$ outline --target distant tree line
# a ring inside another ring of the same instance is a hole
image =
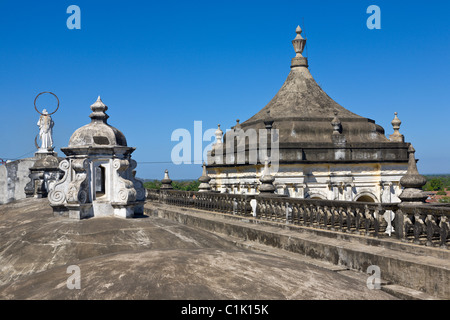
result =
[[[450,197],[446,195],[446,191],[450,191],[450,175],[429,175],[424,177],[428,178],[427,179],[427,183],[423,186],[423,190],[426,191],[437,191],[436,195],[440,195],[445,196],[440,199],[439,198],[439,202],[444,203],[450,203]]]
[[[446,191],[444,190],[450,191],[450,175],[429,175],[424,177],[428,178],[427,179],[427,183],[423,186],[423,190],[426,191]]]
[[[197,180],[174,180],[172,183],[172,187],[177,190],[192,191],[198,191],[198,186],[199,188],[200,182]],[[144,182],[144,187],[148,189],[155,189],[159,190],[161,186],[161,181],[159,180],[150,180]]]

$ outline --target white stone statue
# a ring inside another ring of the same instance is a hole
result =
[[[41,141],[41,145],[39,149],[39,152],[47,152],[50,148],[52,151],[53,147],[52,130],[54,123],[51,117],[48,113],[46,109],[44,109],[41,115],[37,124],[38,125],[40,130],[39,132],[39,136]]]

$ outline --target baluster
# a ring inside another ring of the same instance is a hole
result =
[[[404,217],[404,240],[407,241],[408,239],[408,234],[410,229],[413,229],[414,225],[412,222],[413,220],[413,215],[411,214],[406,214],[405,212]]]
[[[364,219],[365,231],[365,235],[369,236],[369,231],[372,219],[372,216],[371,216],[369,207],[366,205],[365,204],[364,211]]]
[[[226,205],[225,203],[227,195],[223,194],[225,195],[221,195],[219,202],[219,209],[221,213],[226,213]]]
[[[262,219],[266,219],[266,207],[265,200],[264,200],[261,198],[259,198],[257,204],[257,209],[260,214],[260,216]]]
[[[267,203],[267,216],[269,220],[273,220],[274,214],[274,209],[272,200],[268,200]]]
[[[213,197],[216,198],[217,199],[213,199],[213,198],[212,196],[211,198],[211,202],[212,210],[216,212],[220,212],[219,207],[219,203],[218,203],[220,199],[220,196],[218,200],[217,197]]]
[[[298,204],[296,203],[294,203],[292,207],[292,220],[293,224],[299,224],[299,213]]]
[[[329,229],[329,222],[331,218],[331,213],[329,208],[327,207],[329,206],[325,206],[324,209],[324,225],[325,229]]]
[[[209,195],[205,194],[203,196],[203,207],[207,210],[211,209],[210,208],[209,203]]]
[[[347,227],[346,232],[348,233],[352,233],[352,226],[354,218],[354,214],[352,208],[353,207],[348,206],[347,209],[346,213],[347,221],[346,220]]]
[[[287,207],[288,213],[289,222],[290,224],[294,224],[295,217],[294,216],[294,205],[291,201],[290,203],[287,199],[287,201],[285,201],[285,207]]]
[[[230,195],[227,195],[227,196],[223,198],[223,212],[226,213],[230,213],[229,208]]]
[[[247,204],[248,202],[245,195],[241,197],[241,213],[243,216],[247,216],[248,211]]]
[[[277,220],[284,221],[285,219],[285,211],[283,203],[279,201],[276,201],[277,207]]]
[[[427,237],[427,240],[426,245],[429,246],[434,246],[433,241],[433,237],[436,229],[438,229],[438,227],[436,223],[435,218],[432,214],[428,214],[425,221]]]
[[[303,203],[301,204],[299,204],[298,211],[298,224],[300,225],[304,225],[304,208]]]
[[[273,214],[274,212],[273,219],[275,221],[279,221],[280,217],[280,205],[278,201],[274,200],[273,201]]]
[[[198,201],[198,197],[199,198],[201,194],[196,194],[192,196],[192,198],[191,203],[194,208],[197,208]],[[188,197],[186,193],[185,196],[186,199]]]
[[[245,195],[241,197],[241,213],[243,216],[247,216],[248,215],[247,212],[248,214],[247,201],[246,197]]]
[[[211,209],[210,202],[210,197],[207,193],[205,196],[204,194],[204,207],[209,211]]]
[[[275,200],[274,203],[275,221],[280,221],[284,220],[284,213],[281,206],[280,202]]]
[[[318,225],[321,227],[319,228],[326,229],[327,227],[327,216],[325,211],[325,207],[320,207],[320,218],[319,222],[322,221],[322,223]]]
[[[316,223],[318,228],[321,228],[321,223],[322,209],[318,204],[315,209],[315,217]]]
[[[408,236],[409,230],[412,225],[412,223],[410,217],[409,217],[407,212],[403,209],[398,208],[395,213],[395,228],[397,231],[397,238],[403,242],[407,242],[408,240]]]
[[[293,207],[290,205],[288,201],[285,202],[286,218],[286,223],[289,224],[294,222],[293,215]]]
[[[314,225],[315,209],[315,205],[314,207],[311,203],[310,205],[310,213],[309,211],[310,215],[309,218],[310,226],[313,227]]]
[[[379,210],[377,207],[374,211],[373,216],[374,232],[374,236],[377,237],[379,236],[380,224],[380,220],[379,222],[380,217]]]
[[[237,214],[239,215],[243,215],[242,199],[243,198],[239,197],[237,199]]]
[[[330,218],[331,230],[335,230],[335,215],[337,212],[336,213],[336,208],[333,206],[330,211]]]
[[[256,207],[257,216],[258,214],[260,219],[264,219],[264,204],[262,200],[263,199],[258,198],[257,200]]]
[[[267,205],[267,200],[263,198],[259,198],[258,201],[259,205],[260,203],[260,207],[259,211],[261,216],[261,218],[266,220],[268,219],[267,212],[268,212]]]
[[[339,222],[339,231],[343,231],[344,228],[343,227],[345,214],[343,208],[341,207],[340,206],[338,210]]]
[[[447,248],[447,244],[446,244],[449,233],[450,225],[447,216],[443,215],[440,218],[439,226],[440,240],[439,246],[444,249]]]
[[[264,218],[265,220],[269,220],[270,219],[269,214],[269,201],[266,199],[265,198],[263,202],[263,206],[262,210],[264,214]]]
[[[321,208],[319,205],[315,205],[314,208],[314,220],[316,228],[321,228],[321,216],[320,212]]]
[[[269,202],[269,206],[270,214],[271,217],[270,220],[275,221],[276,221],[276,206],[274,202],[275,201],[271,199]]]
[[[195,203],[195,208],[201,209],[203,195],[202,194],[198,194],[195,200],[194,205]]]
[[[420,236],[424,230],[425,225],[423,220],[423,216],[416,212],[414,215],[414,224],[413,228],[414,234],[414,241],[412,241],[416,244],[420,244]]]
[[[360,227],[361,229],[361,224],[363,217],[362,213],[360,208],[356,208],[355,215],[355,233],[360,234],[361,234]]]
[[[305,206],[304,215],[304,223],[306,226],[310,226],[310,209],[309,205],[307,205]]]

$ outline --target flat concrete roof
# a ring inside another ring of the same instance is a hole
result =
[[[364,281],[309,263],[306,258],[282,255],[282,250],[273,248],[268,251],[258,251],[235,245],[235,239],[157,217],[147,217],[131,219],[109,218],[94,218],[78,221],[60,217],[54,217],[47,199],[24,199],[0,206],[0,299],[204,299],[254,299],[275,300],[343,299],[395,299],[392,295],[380,290],[369,290]],[[71,275],[67,270],[71,264],[80,267],[80,289],[69,289],[66,282]]]

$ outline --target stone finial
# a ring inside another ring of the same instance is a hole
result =
[[[399,133],[399,129],[402,122],[400,120],[397,116],[398,113],[396,112],[393,114],[395,115],[394,118],[391,123],[393,127],[394,131],[394,133],[393,134],[389,136],[390,141],[395,142],[404,142],[404,137],[403,135]]]
[[[109,117],[105,112],[108,108],[102,101],[99,95],[98,98],[95,103],[91,105],[91,110],[93,111],[89,116],[92,120],[92,122],[102,122],[106,123]]]
[[[220,127],[220,124],[218,124],[218,128],[215,132],[215,136],[216,140],[214,146],[219,146],[223,144],[222,140],[223,134],[223,132]]]
[[[301,36],[302,30],[299,25],[296,29],[297,36],[296,34],[296,36],[292,42],[296,55],[292,60],[291,63],[291,68],[294,67],[303,66],[308,67],[308,63],[306,58],[302,56],[303,51],[305,47],[307,38],[306,40]]]
[[[416,163],[415,156],[415,150],[411,143],[408,149],[408,168],[406,173],[400,180],[400,185],[405,188],[399,196],[403,204],[417,204],[424,203],[428,196],[422,191],[422,187],[426,184],[427,181],[425,177],[419,174]]]
[[[234,127],[235,132],[236,130],[240,130],[241,128],[240,120],[238,119],[236,119],[236,125]]]
[[[302,54],[304,47],[306,43],[306,39],[305,39],[301,36],[302,30],[300,26],[297,26],[296,31],[297,34],[294,40],[292,40],[293,45],[296,53],[296,57],[303,57]]]
[[[266,158],[262,175],[260,178],[261,186],[259,187],[259,191],[264,194],[273,193],[274,193],[276,188],[272,183],[276,180],[275,179],[270,173],[269,168],[268,161]]]
[[[274,122],[274,120],[271,116],[270,114],[270,110],[267,110],[266,114],[267,114],[266,118],[264,120],[265,127],[267,130],[271,130]]]
[[[164,177],[161,181],[161,183],[162,183],[160,188],[166,190],[173,189],[172,182],[172,181],[169,177],[168,171],[166,168],[165,172]]]
[[[207,192],[211,191],[211,187],[209,183],[211,179],[207,174],[205,161],[204,163],[203,161],[203,168],[202,175],[198,180],[200,181],[199,190],[201,192]]]
[[[333,127],[333,135],[337,135],[341,133],[342,131],[342,127],[341,122],[338,117],[338,113],[339,112],[335,111],[334,112],[335,117],[332,119],[331,124]]]

